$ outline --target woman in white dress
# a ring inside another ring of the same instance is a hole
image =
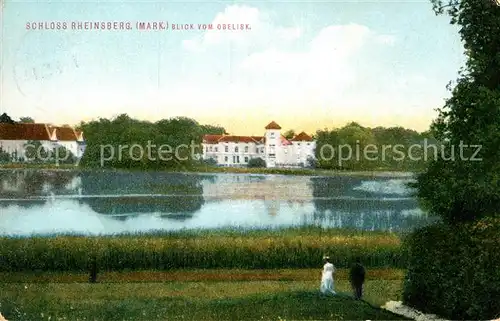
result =
[[[331,294],[335,295],[336,293],[334,290],[334,284],[333,273],[334,275],[336,269],[332,263],[330,263],[330,259],[327,255],[324,259],[325,263],[323,268],[320,289],[321,293],[326,294]]]

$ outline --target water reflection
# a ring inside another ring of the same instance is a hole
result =
[[[0,198],[27,198],[35,196],[46,196],[52,193],[59,194],[63,194],[73,193],[79,189],[81,182],[76,172],[66,171],[48,171],[26,170],[0,170]]]
[[[84,172],[80,174],[82,182],[82,188],[84,195],[91,195],[91,197],[81,198],[80,202],[87,205],[97,213],[114,215],[138,213],[156,213],[171,218],[184,220],[190,218],[196,211],[200,210],[204,203],[202,181],[203,177],[198,175],[176,174],[165,174],[146,172],[137,173],[117,172]]]
[[[368,180],[355,177],[339,176],[334,179],[327,177],[317,177],[311,179],[313,189],[315,212],[304,220],[311,224],[335,227],[345,227],[368,230],[404,230],[427,224],[430,220],[419,210],[417,200],[412,197],[412,191],[406,185],[411,179],[391,179],[376,177]],[[325,197],[325,195],[336,195],[344,195],[344,197]]]
[[[92,234],[143,231],[154,229],[211,228],[226,226],[262,227],[306,224],[374,230],[405,230],[426,224],[431,221],[418,209],[418,205],[405,185],[408,179],[382,178],[370,179],[346,176],[324,177],[273,176],[263,175],[221,174],[208,175],[149,172],[73,171],[5,170],[0,172],[0,206],[2,210],[0,217],[0,234],[20,234],[62,232],[75,232]]]
[[[241,175],[216,175],[212,179],[204,181],[203,188],[204,199],[210,202],[225,200],[244,200],[253,201],[262,200],[265,206],[268,214],[273,217],[279,215],[282,201],[286,201],[287,207],[291,207],[298,205],[303,208],[307,203],[313,201],[313,195],[308,177],[285,176]]]

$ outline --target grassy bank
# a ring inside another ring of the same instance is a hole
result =
[[[309,176],[324,176],[345,175],[368,176],[385,176],[408,175],[408,172],[402,172],[398,170],[389,168],[380,168],[368,171],[352,170],[334,170],[318,169],[296,168],[259,168],[237,167],[227,167],[205,166],[194,166],[190,171],[206,173],[229,173],[252,174],[265,174],[286,175]]]
[[[379,176],[406,176],[411,175],[407,172],[403,172],[393,169],[387,168],[383,168],[367,171],[335,170],[313,169],[270,168],[225,167],[209,166],[204,165],[194,166],[190,166],[175,168],[153,168],[149,169],[137,168],[132,168],[128,169],[122,168],[116,168],[84,166],[78,166],[63,164],[57,166],[54,164],[0,164],[0,169],[36,169],[59,170],[105,170],[128,171],[154,171],[178,173],[223,173],[246,174],[286,175],[307,176],[326,176],[347,175],[364,176],[368,177]]]
[[[52,271],[81,271],[87,269],[90,256],[96,256],[99,269],[109,271],[152,269],[159,270],[194,268],[251,268],[303,268],[318,267],[324,254],[331,256],[338,267],[347,267],[357,255],[369,267],[404,267],[404,261],[400,247],[400,236],[390,233],[354,231],[331,229],[310,228],[292,228],[281,230],[252,230],[186,231],[138,235],[125,235],[90,237],[80,236],[65,236],[16,238],[0,237],[0,271],[25,271],[29,270]]]
[[[320,263],[318,267],[310,269],[255,269],[251,270],[239,269],[189,269],[165,271],[146,270],[119,272],[115,271],[98,273],[98,283],[145,282],[196,282],[200,281],[209,282],[236,281],[288,281],[292,282],[305,281],[318,281],[319,272],[322,267]],[[87,272],[38,272],[28,271],[26,272],[0,272],[0,280],[6,284],[9,283],[86,283],[90,274]],[[369,269],[366,280],[371,281],[383,280],[394,281],[402,280],[404,276],[404,270],[398,269]],[[335,273],[335,279],[342,282],[348,280],[348,269],[337,269]]]
[[[401,320],[402,318],[374,307],[379,306],[390,300],[400,300],[403,270],[369,270],[368,277],[365,286],[365,298],[369,303],[353,301],[350,297],[350,289],[344,270],[336,276],[336,288],[341,294],[336,297],[325,297],[318,294],[319,269],[303,270],[248,271],[240,270],[206,270],[161,272],[147,271],[128,273],[104,273],[97,284],[75,283],[76,279],[65,273],[51,274],[55,278],[49,283],[43,283],[31,274],[25,274],[24,282],[15,284],[11,277],[21,277],[23,273],[9,273],[0,275],[4,280],[9,279],[11,283],[0,283],[0,310],[8,320],[55,320],[170,320],[174,319],[193,320],[275,320],[283,319],[304,320],[312,319],[359,320]]]

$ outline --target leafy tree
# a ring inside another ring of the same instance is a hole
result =
[[[397,127],[386,128],[382,127],[370,128],[364,127],[357,123],[352,122],[339,129],[327,130],[319,130],[316,134],[317,147],[315,152],[318,167],[328,169],[339,169],[346,168],[360,170],[369,170],[377,168],[384,168],[398,170],[421,170],[426,164],[424,149],[435,141],[430,133],[419,133],[413,130]]]
[[[259,168],[266,167],[266,163],[265,160],[259,157],[255,158],[250,159],[247,165],[250,168]]]
[[[50,151],[43,146],[40,141],[32,140],[27,142],[24,146],[24,155],[18,155],[18,158],[24,158],[21,160],[25,161],[37,163],[41,163],[49,161],[51,159],[51,155]]]
[[[12,120],[11,117],[9,117],[6,113],[2,113],[4,114],[0,115],[0,123],[16,124],[14,123],[16,122]]]
[[[445,4],[440,0],[433,0],[435,14],[447,13],[451,19],[451,24],[458,24],[467,59],[466,66],[460,71],[454,87],[449,86],[452,96],[439,111],[438,117],[433,123],[431,131],[442,143],[444,148],[441,157],[430,163],[426,171],[418,177],[417,183],[418,195],[429,212],[441,216],[446,223],[452,224],[479,219],[483,217],[495,215],[500,208],[500,121],[500,8],[491,0],[453,0]]]
[[[225,128],[221,126],[207,125],[201,125],[201,131],[204,135],[205,134],[222,135],[226,133],[226,132]]]
[[[3,163],[9,162],[11,159],[11,155],[6,151],[4,151],[0,146],[0,162]]]
[[[209,166],[216,166],[217,164],[217,160],[213,158],[209,158],[202,160],[202,163]]]
[[[86,137],[87,146],[81,164],[87,166],[100,166],[124,168],[171,168],[191,166],[198,162],[197,156],[201,151],[201,142],[203,134],[220,134],[224,133],[224,128],[210,125],[201,125],[194,120],[186,117],[179,117],[159,120],[155,123],[133,119],[126,114],[122,114],[112,119],[100,119],[80,124],[77,129],[83,131]]]
[[[77,159],[75,155],[69,150],[63,146],[58,146],[52,149],[51,154],[52,158],[56,163],[56,165],[63,164],[75,164]]]
[[[306,167],[311,168],[313,169],[318,167],[318,162],[315,158],[311,157],[309,157],[307,158]]]
[[[292,129],[288,130],[282,135],[287,139],[292,139],[296,134],[294,130]]]
[[[19,121],[21,123],[35,123],[35,120],[33,118],[29,117],[21,117]]]

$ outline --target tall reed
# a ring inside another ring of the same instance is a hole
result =
[[[36,236],[25,238],[0,238],[0,271],[79,271],[86,270],[90,259],[96,256],[99,270],[109,271],[155,269],[216,268],[308,268],[321,266],[323,255],[328,254],[337,267],[347,267],[355,257],[360,257],[367,267],[403,267],[405,259],[400,248],[400,236],[390,233],[354,231],[312,228],[291,228],[283,230],[237,230],[161,232],[137,235],[138,234],[93,237],[73,235],[53,236]]]

